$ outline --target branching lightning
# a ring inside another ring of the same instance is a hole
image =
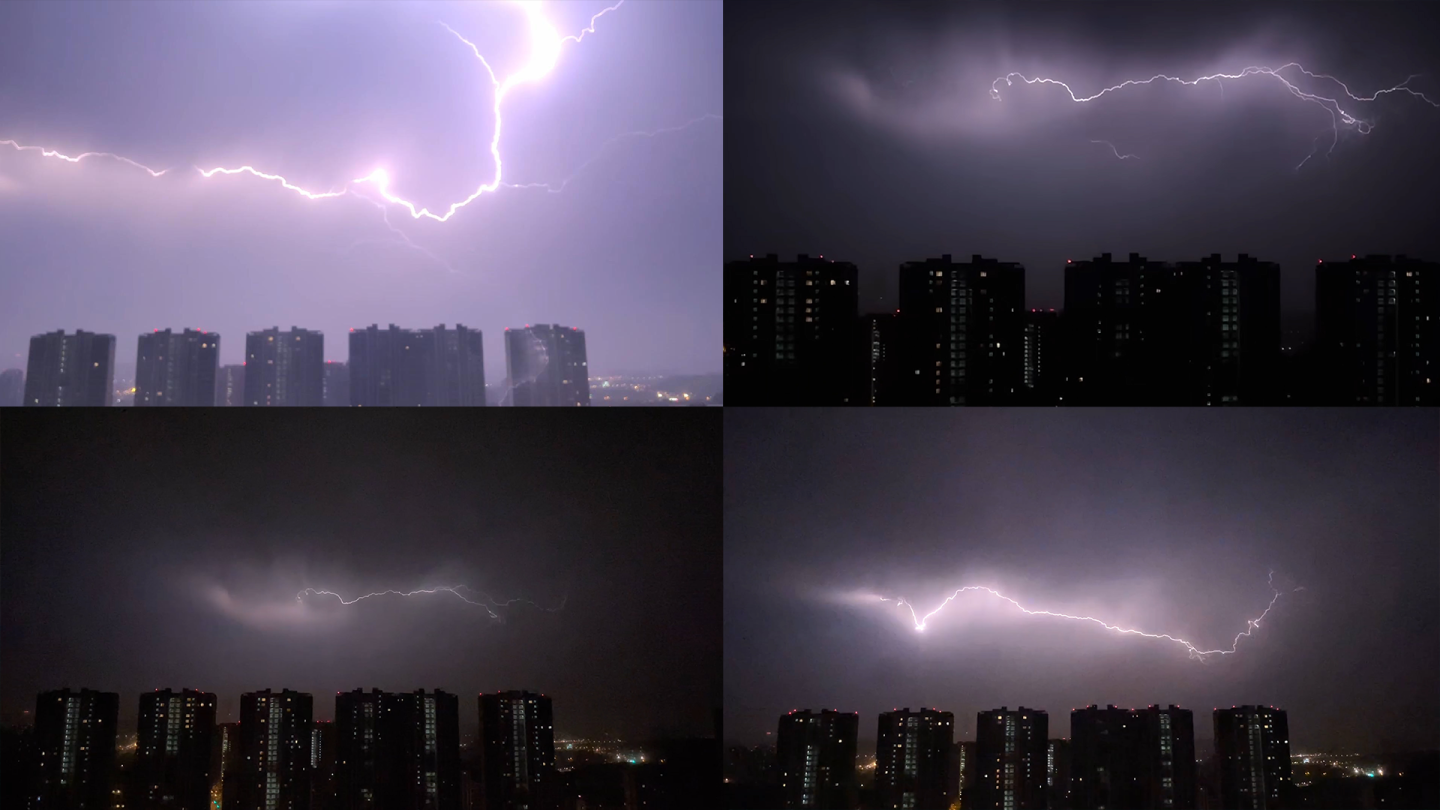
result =
[[[1384,95],[1395,93],[1406,93],[1436,108],[1440,108],[1440,103],[1407,85],[1421,74],[1413,74],[1394,86],[1379,90],[1370,96],[1355,95],[1345,83],[1330,75],[1311,72],[1296,62],[1289,62],[1277,68],[1261,66],[1249,66],[1234,74],[1218,73],[1189,80],[1163,74],[1158,74],[1147,79],[1128,80],[1088,96],[1079,96],[1066,82],[1044,77],[1028,78],[1022,74],[1013,72],[994,80],[990,93],[993,99],[1001,100],[1000,84],[1010,87],[1018,80],[1028,85],[1047,84],[1062,87],[1074,103],[1087,103],[1128,87],[1146,85],[1159,81],[1195,86],[1208,81],[1216,82],[1223,96],[1223,80],[1237,80],[1259,75],[1269,76],[1279,80],[1292,96],[1321,107],[1331,114],[1332,122],[1332,142],[1326,154],[1332,153],[1338,142],[1341,125],[1352,128],[1361,135],[1368,134],[1373,128],[1374,122],[1356,115],[1344,108],[1341,102],[1372,102]],[[1304,91],[1281,73],[1290,69],[1312,79],[1332,81],[1341,88],[1343,96],[1332,97]],[[1300,168],[1318,150],[1318,146],[1295,167]]]
[[[525,12],[530,44],[529,61],[517,71],[501,79],[474,43],[442,21],[442,26],[471,49],[484,68],[493,89],[494,130],[489,141],[489,152],[494,166],[493,179],[480,184],[468,197],[434,211],[392,192],[392,179],[386,168],[378,167],[338,188],[312,190],[296,185],[280,174],[266,172],[250,165],[235,167],[192,168],[207,180],[217,176],[248,175],[271,182],[310,200],[315,200],[354,195],[383,208],[381,203],[402,207],[415,219],[428,219],[442,223],[451,219],[459,210],[483,195],[504,188],[544,188],[556,193],[596,158],[589,160],[558,185],[547,183],[512,184],[503,182],[503,164],[501,148],[503,102],[512,90],[522,85],[539,81],[552,72],[565,44],[581,42],[587,34],[595,33],[597,21],[622,6],[626,0],[619,0],[592,16],[588,25],[575,35],[560,36],[545,15],[540,0],[510,0]],[[172,170],[168,169],[157,171],[132,159],[108,152],[89,152],[73,157],[39,146],[23,145],[13,140],[0,140],[20,151],[36,151],[45,156],[76,163],[91,157],[104,157],[134,166],[157,178]],[[636,136],[651,137],[662,133],[679,131],[705,120],[720,120],[720,115],[706,114],[679,126],[650,131],[622,133],[605,142],[600,152],[619,139]],[[411,242],[390,223],[387,215],[385,224],[411,247],[426,253],[443,264],[448,264]]]
[[[306,595],[323,596],[333,596],[343,605],[352,605],[364,599],[387,595],[409,597],[447,592],[470,604],[484,608],[491,619],[503,622],[502,614],[497,613],[495,609],[504,609],[516,604],[526,604],[548,612],[558,612],[564,608],[565,598],[554,608],[544,608],[530,600],[516,599],[498,601],[488,596],[481,595],[484,601],[477,601],[467,597],[460,591],[466,591],[479,595],[479,593],[465,586],[440,586],[434,588],[422,589],[406,592],[391,590],[370,593],[347,600],[342,595],[330,591],[307,588],[297,594],[297,602],[303,603]]]
[[[1246,629],[1235,635],[1230,649],[1201,650],[1190,642],[1169,634],[1157,634],[1110,624],[1100,619],[1089,616],[1080,616],[1049,611],[1028,609],[1015,600],[985,586],[966,586],[958,589],[933,610],[923,616],[918,615],[913,606],[902,598],[882,598],[882,601],[892,602],[909,610],[917,632],[924,632],[929,620],[965,591],[982,591],[1010,603],[1027,615],[1043,616],[1092,622],[1112,631],[1149,638],[1169,640],[1183,645],[1192,659],[1207,660],[1207,656],[1232,654],[1236,652],[1240,638],[1248,636],[1257,628],[1284,592],[1274,588],[1272,570],[1269,580],[1274,596],[1263,612],[1256,618],[1247,621]],[[1301,585],[1289,592],[1301,591],[1305,589]]]
[[[1126,153],[1128,154],[1121,154],[1115,146],[1114,144],[1107,140],[1103,140],[1091,139],[1090,143],[1104,144],[1110,148],[1117,158],[1122,160],[1127,159],[1139,159],[1137,155]]]

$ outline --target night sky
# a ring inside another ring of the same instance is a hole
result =
[[[64,418],[15,410],[0,418],[0,451],[3,702],[5,713],[33,710],[36,692],[70,685],[121,693],[121,731],[133,731],[139,692],[160,688],[198,688],[218,694],[220,721],[236,720],[240,692],[286,687],[314,693],[317,719],[333,718],[335,691],[442,689],[460,695],[462,729],[476,726],[476,694],[511,689],[540,691],[554,698],[556,734],[644,738],[656,735],[711,736],[720,694],[720,424],[713,414],[688,411],[651,419],[636,412],[564,418],[520,416],[478,421],[457,411],[427,413],[425,420],[379,413],[359,418],[213,418],[169,412],[163,420],[123,412]],[[460,584],[503,599],[534,601],[502,610],[503,624],[451,594],[373,597],[345,607],[332,597],[295,598],[306,586],[354,596],[388,589],[407,590]]]
[[[1377,751],[1440,745],[1440,591],[1440,429],[1433,411],[982,411],[966,413],[731,410],[725,418],[725,727],[727,740],[762,743],[783,712],[799,708],[859,711],[862,739],[874,740],[877,713],[906,705],[954,711],[958,739],[973,739],[976,711],[1017,705],[1048,710],[1051,737],[1069,736],[1069,710],[1091,704],[1131,707],[1172,703],[1194,710],[1197,740],[1211,738],[1211,709],[1239,704],[1273,705],[1288,710],[1292,750]],[[917,633],[908,612],[877,597],[904,597],[926,613],[961,585],[987,585],[1031,608],[1083,615],[1224,649],[1273,598],[1267,574],[1285,593],[1236,654],[1192,661],[1178,643],[1115,633],[1086,622],[1026,615],[982,591],[962,594]]]
[[[1402,253],[1440,261],[1440,237],[1432,211],[1439,174],[1440,110],[1401,92],[1345,109],[1375,123],[1368,136],[1344,127],[1330,157],[1332,117],[1322,108],[1294,97],[1271,75],[1182,86],[1159,81],[1077,105],[1061,86],[999,83],[1000,101],[990,97],[993,81],[1012,72],[1063,80],[1082,98],[1127,80],[1165,74],[1185,79],[1295,61],[1314,73],[1337,76],[1357,95],[1371,95],[1421,72],[1409,86],[1440,103],[1440,7],[1433,3],[1034,3],[922,5],[878,2],[739,2],[727,13],[726,114],[725,254],[727,261],[765,253],[821,255],[860,266],[862,312],[894,309],[899,263],[949,253],[962,258],[977,254],[1025,264],[1029,306],[1061,308],[1065,260],[1136,251],[1158,261],[1192,261],[1213,253],[1247,253],[1282,264],[1282,306],[1287,312],[1312,310],[1315,261],[1368,253]],[[1338,84],[1284,72],[1306,91],[1336,98]]]
[[[504,378],[503,327],[553,321],[586,329],[590,368],[596,372],[719,372],[722,123],[721,2],[627,2],[595,21],[595,32],[563,46],[549,74],[510,90],[502,107],[503,183],[547,183],[562,190],[504,188],[476,199],[445,223],[416,219],[396,204],[383,210],[355,195],[313,201],[250,175],[202,177],[193,169],[249,165],[313,191],[335,190],[384,167],[392,193],[441,212],[493,179],[494,89],[482,63],[442,22],[471,41],[500,78],[523,72],[533,55],[526,14],[515,4],[443,2],[31,2],[0,2],[0,138],[77,155],[91,150],[117,153],[169,174],[159,177],[101,157],[73,164],[0,144],[0,368],[23,367],[30,335],[64,327],[116,334],[118,364],[133,364],[139,332],[189,326],[221,333],[221,362],[241,363],[245,332],[294,325],[325,331],[327,360],[345,360],[347,329],[374,324],[419,328],[459,322],[484,331],[490,380]],[[608,2],[586,0],[542,5],[559,36],[578,34]]]

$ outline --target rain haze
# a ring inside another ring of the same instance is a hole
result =
[[[1051,737],[1069,737],[1069,710],[1093,704],[1135,707],[1175,704],[1194,711],[1197,738],[1209,739],[1211,709],[1243,704],[1271,705],[1288,710],[1292,752],[1433,749],[1440,741],[1440,704],[1433,677],[1440,665],[1440,546],[1440,433],[1433,413],[1333,411],[979,411],[955,417],[942,412],[734,411],[725,413],[725,724],[727,740],[751,745],[773,740],[778,716],[793,709],[859,711],[861,738],[874,741],[876,713],[899,707],[934,707],[955,713],[957,739],[974,739],[976,711],[1022,706],[1048,711]],[[1187,642],[1122,633],[1082,620],[1031,615],[985,591],[954,592],[965,586],[986,586],[1032,610],[1095,617],[1114,625]]]
[[[504,377],[503,329],[542,321],[586,329],[591,372],[718,372],[721,157],[721,3],[628,1],[596,18],[611,2],[544,2],[532,17],[523,4],[406,2],[77,3],[8,2],[0,13],[0,142],[0,179],[0,367],[24,367],[29,336],[62,328],[116,334],[118,365],[132,364],[140,331],[188,327],[221,333],[221,363],[241,363],[245,332],[292,325],[324,331],[327,360],[346,360],[348,330],[376,323],[418,328],[458,322],[484,331],[490,380]],[[249,173],[202,175],[198,169],[246,167],[277,176],[309,193],[350,192],[314,199]],[[484,186],[491,187],[442,223],[384,199],[382,192],[440,216]],[[99,155],[71,163],[14,145],[40,146],[68,156],[108,151],[162,174]],[[500,123],[501,183],[490,142]],[[497,83],[510,84],[496,119]]]
[[[1233,3],[937,4],[772,2],[736,4],[729,13],[726,129],[732,169],[726,176],[726,261],[767,253],[818,255],[859,265],[861,311],[893,310],[900,263],[944,254],[981,255],[1025,265],[1027,306],[1061,308],[1065,260],[1137,252],[1157,261],[1193,261],[1209,255],[1247,253],[1282,266],[1282,308],[1288,314],[1313,310],[1315,261],[1369,253],[1403,253],[1435,261],[1440,245],[1431,210],[1440,172],[1433,147],[1440,137],[1440,28],[1434,3]],[[1145,81],[1161,73],[1193,84],[1159,80],[1087,98],[1128,80]],[[1272,68],[1239,78],[1195,81],[1214,74],[1241,75],[1248,66]],[[1287,81],[1301,94],[1344,101],[1340,108],[1291,93]]]

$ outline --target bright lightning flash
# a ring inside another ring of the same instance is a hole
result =
[[[518,603],[527,604],[549,612],[555,612],[563,609],[565,602],[564,598],[558,607],[551,609],[542,608],[530,600],[514,599],[501,602],[485,596],[483,601],[476,601],[465,596],[461,591],[476,592],[465,586],[440,586],[434,588],[422,589],[406,592],[391,590],[370,593],[347,600],[342,595],[330,591],[307,588],[297,594],[297,601],[302,603],[306,595],[333,596],[344,605],[351,605],[368,598],[387,595],[395,595],[409,597],[424,594],[432,594],[447,592],[470,604],[484,608],[491,619],[503,621],[502,616],[496,613],[494,608],[506,608]]]
[[[1092,622],[1115,632],[1171,641],[1184,645],[1191,659],[1207,660],[1207,656],[1232,654],[1236,652],[1240,638],[1251,634],[1274,606],[1284,592],[1274,589],[1272,570],[1269,581],[1274,592],[1273,598],[1259,617],[1247,621],[1246,629],[1236,635],[1229,650],[1201,650],[1190,642],[1168,634],[1156,634],[1109,624],[1101,619],[1089,616],[1080,616],[1041,610],[1028,609],[1015,600],[985,586],[967,586],[958,589],[933,610],[923,616],[918,615],[913,606],[903,598],[883,598],[883,601],[894,602],[899,606],[908,609],[914,623],[916,632],[923,633],[929,620],[962,593],[969,591],[982,591],[1010,603],[1027,615],[1043,616]],[[1301,586],[1293,589],[1292,593],[1305,589]]]
[[[351,186],[368,186],[386,202],[406,209],[414,219],[426,218],[445,223],[459,210],[482,195],[506,187],[514,188],[547,187],[553,192],[563,188],[568,179],[558,187],[537,183],[518,185],[502,183],[503,162],[500,149],[502,129],[502,104],[511,91],[521,85],[540,81],[552,72],[558,62],[562,47],[569,42],[579,43],[587,34],[594,33],[597,20],[622,6],[625,0],[621,0],[593,15],[588,26],[575,35],[560,36],[545,15],[540,0],[510,0],[526,14],[530,50],[529,61],[517,71],[501,80],[476,45],[442,22],[443,26],[472,50],[489,77],[493,90],[494,131],[489,143],[489,151],[494,164],[494,179],[480,185],[467,197],[436,213],[392,192],[390,174],[383,168],[377,168],[340,188],[323,191],[307,189],[292,183],[282,175],[265,172],[249,165],[235,167],[193,168],[206,179],[221,175],[248,175],[275,183],[308,199],[317,200],[353,194],[374,202],[373,198],[358,193]],[[73,157],[43,147],[24,145],[12,140],[0,140],[0,144],[8,144],[22,151],[37,151],[46,157],[52,157],[75,163],[90,157],[107,157],[140,168],[154,177],[160,177],[170,170],[157,171],[128,158],[108,152],[89,152]],[[606,145],[621,137],[637,135],[649,137],[662,132],[679,131],[703,120],[720,119],[718,115],[708,114],[679,126],[648,132],[625,133],[607,141]]]
[[[1145,85],[1162,80],[1192,86],[1209,81],[1216,82],[1223,89],[1222,79],[1236,80],[1258,75],[1270,76],[1280,81],[1291,95],[1304,101],[1318,105],[1329,112],[1332,118],[1332,143],[1326,155],[1331,154],[1338,143],[1340,126],[1352,127],[1361,135],[1368,134],[1373,128],[1375,122],[1356,116],[1342,107],[1342,102],[1373,102],[1383,95],[1394,93],[1406,93],[1423,101],[1433,107],[1440,108],[1440,103],[1409,87],[1408,83],[1421,74],[1412,74],[1396,85],[1380,90],[1369,96],[1354,95],[1345,83],[1330,75],[1313,73],[1297,63],[1291,62],[1276,68],[1261,66],[1249,66],[1234,74],[1219,73],[1187,80],[1161,73],[1143,80],[1128,80],[1088,96],[1078,96],[1068,84],[1059,80],[1043,77],[1029,78],[1019,73],[1010,73],[994,80],[990,93],[993,99],[1001,100],[1000,82],[1009,88],[1017,79],[1028,85],[1047,84],[1063,87],[1074,103],[1087,103],[1127,87]],[[1290,69],[1312,79],[1331,81],[1340,86],[1343,96],[1331,97],[1304,91],[1281,73]],[[1314,150],[1296,166],[1297,170],[1315,154]]]

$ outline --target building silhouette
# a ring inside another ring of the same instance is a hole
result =
[[[7,369],[0,373],[0,407],[17,407],[22,405],[24,398],[24,386],[25,374],[22,369]]]
[[[239,722],[218,723],[212,742],[211,763],[211,785],[212,797],[218,797],[222,807],[234,807],[238,804],[237,787],[242,762]]]
[[[244,380],[245,364],[220,366],[217,373],[216,400],[216,406],[240,406],[244,404]]]
[[[172,808],[179,810],[205,810],[211,806],[211,764],[215,733],[216,698],[214,694],[188,689],[178,692],[167,689],[140,694],[137,739],[137,763],[141,806]]]
[[[1174,265],[1178,296],[1183,305],[1175,339],[1164,346],[1167,354],[1181,361],[1171,365],[1183,374],[1175,383],[1177,404],[1210,405],[1272,405],[1280,403],[1279,377],[1281,344],[1280,265],[1262,261],[1241,252],[1235,261],[1224,261],[1218,253],[1195,262],[1181,262]]]
[[[1193,723],[1192,712],[1181,708],[1152,706],[1142,710],[1117,708],[1111,705],[1101,709],[1094,705],[1071,712],[1072,761],[1071,806],[1080,810],[1148,810],[1170,808],[1194,810],[1197,802]]]
[[[313,724],[311,734],[310,758],[311,764],[311,803],[310,810],[331,810],[337,806],[336,796],[337,728],[334,722],[316,720]]]
[[[349,372],[349,367],[346,362],[336,361],[326,361],[324,365],[323,383],[324,387],[323,398],[326,407],[345,407],[350,405]]]
[[[1440,264],[1400,256],[1372,255],[1340,262],[1319,262],[1316,267],[1316,355],[1321,374],[1315,385],[1320,405],[1389,405],[1432,406],[1440,404],[1440,280]]]
[[[247,333],[246,348],[244,403],[248,406],[292,406],[317,407],[324,405],[324,350],[322,333],[295,327],[285,333],[276,328]]]
[[[556,324],[536,324],[517,329],[507,328],[505,332],[508,390],[506,396],[509,404],[515,406],[569,407],[590,405],[587,358],[584,331],[574,327],[567,327]]]
[[[1047,802],[1048,714],[1042,710],[1028,709],[1023,706],[1011,711],[1007,707],[978,713],[977,718],[975,807],[1002,810],[1026,810],[1045,807]]]
[[[1221,806],[1241,810],[1276,810],[1291,800],[1291,765],[1286,711],[1264,706],[1239,706],[1214,710],[1214,733],[1216,756],[1220,772]]]
[[[544,810],[545,790],[553,780],[555,765],[552,703],[549,697],[525,691],[481,694],[479,698],[480,730],[480,766],[485,810]]]
[[[32,807],[66,810],[109,810],[112,799],[111,788],[115,767],[117,722],[119,702],[118,694],[84,689],[73,691],[69,688],[38,694],[35,717],[35,738],[37,761]],[[7,773],[6,779],[19,777]]]
[[[177,335],[169,328],[140,334],[138,342],[134,406],[213,406],[216,398],[220,335],[206,331],[187,329]]]
[[[949,778],[951,791],[962,807],[967,807],[976,800],[974,791],[977,779],[976,742],[972,741],[956,742],[952,750],[952,760]]]
[[[858,404],[870,406],[884,406],[902,404],[900,396],[901,390],[899,328],[898,316],[893,312],[861,315],[859,330],[861,379]]]
[[[780,774],[782,796],[785,808],[819,808],[823,810],[849,810],[857,804],[856,759],[859,713],[843,713],[833,710],[814,711],[791,711],[780,717],[776,752]]]
[[[1064,364],[1061,354],[1061,314],[1052,309],[1045,310],[1031,309],[1026,313],[1023,346],[1024,363],[1023,378],[1024,390],[1023,402],[1032,405],[1056,406],[1063,403]]]
[[[66,406],[108,406],[112,404],[115,345],[114,335],[95,334],[79,330],[68,336],[63,330],[31,337],[24,387],[24,405],[45,407]]]
[[[239,810],[308,810],[310,799],[310,766],[313,702],[310,694],[286,690],[276,693],[268,690],[245,693],[241,696],[239,730],[240,756],[235,788],[235,807]]]
[[[728,405],[834,405],[861,404],[855,358],[858,326],[858,269],[853,264],[800,254],[794,262],[782,262],[775,254],[731,262],[724,267],[724,370]]]
[[[485,401],[482,334],[458,324],[452,331],[441,325],[431,329],[403,329],[392,324],[384,331],[375,325],[349,333],[349,404],[357,406],[483,406]]]
[[[1048,807],[1052,810],[1065,810],[1072,806],[1071,780],[1072,752],[1071,739],[1051,739],[1047,742],[1046,759],[1046,782]]]
[[[337,695],[334,747],[335,806],[347,810],[365,808],[407,810],[459,810],[460,784],[458,698],[444,692],[387,693],[377,689],[368,694],[359,689]],[[318,766],[324,761],[322,741],[319,748],[312,747],[312,762]]]
[[[879,806],[883,808],[913,808],[917,810],[947,810],[953,799],[948,771],[953,740],[954,722],[952,713],[931,709],[924,709],[914,712],[906,708],[880,714],[877,743],[875,786]]]
[[[1021,400],[1024,389],[1024,267],[974,255],[969,263],[955,262],[947,253],[942,257],[904,263],[899,270],[899,320],[904,359],[902,369],[907,405],[967,405],[1012,404]]]

